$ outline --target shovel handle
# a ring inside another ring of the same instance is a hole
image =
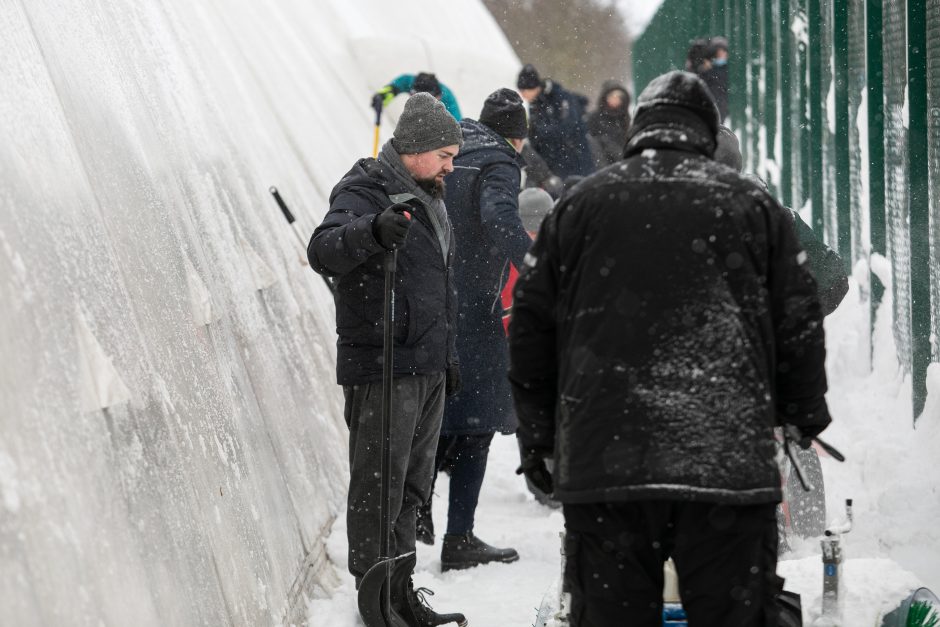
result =
[[[295,218],[280,195],[278,190],[274,185],[269,188],[270,193],[272,194],[283,214],[289,225],[295,223]]]

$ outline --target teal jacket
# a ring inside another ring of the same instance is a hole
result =
[[[385,101],[385,106],[397,95],[401,93],[409,93],[413,86],[414,80],[416,75],[412,74],[403,74],[397,77],[382,89],[378,92],[386,94]],[[455,96],[451,89],[442,83],[440,83],[442,95],[441,100],[448,112],[459,122],[462,118],[461,112]]]

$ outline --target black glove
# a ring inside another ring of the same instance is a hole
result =
[[[385,95],[380,92],[373,95],[371,103],[371,106],[375,111],[377,115],[381,115],[384,105]]]
[[[446,368],[445,375],[445,396],[449,397],[458,394],[462,388],[460,369],[458,364],[451,364]]]
[[[551,495],[554,489],[552,476],[546,465],[545,460],[551,454],[545,451],[534,449],[523,449],[521,452],[521,466],[516,470],[516,474],[524,474],[533,486],[547,495]]]
[[[813,439],[821,433],[828,426],[828,422],[826,425],[815,425],[797,426],[792,424],[788,424],[784,426],[785,437],[792,442],[797,443],[803,450],[807,449],[812,445]]]
[[[389,250],[405,247],[408,231],[411,224],[410,213],[406,213],[412,208],[408,204],[397,203],[388,207],[373,220],[373,234],[377,242],[385,248]]]

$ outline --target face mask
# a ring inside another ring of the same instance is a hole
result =
[[[729,61],[725,58],[717,58],[712,60],[712,64],[717,67],[721,67],[727,65],[727,61]]]

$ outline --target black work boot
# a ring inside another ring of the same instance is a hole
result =
[[[410,627],[435,627],[455,622],[460,627],[466,627],[468,623],[464,615],[459,613],[439,614],[432,609],[427,602],[426,596],[433,596],[434,592],[427,588],[414,589],[413,582],[409,577],[407,584],[407,591],[408,607],[403,610],[402,615]]]
[[[429,545],[433,545],[435,539],[434,532],[434,528],[431,510],[431,498],[426,503],[416,508],[416,541]]]
[[[509,563],[517,561],[519,557],[517,551],[511,548],[496,548],[485,543],[471,532],[465,535],[445,534],[441,556],[442,566],[442,571],[468,568],[492,562]]]

